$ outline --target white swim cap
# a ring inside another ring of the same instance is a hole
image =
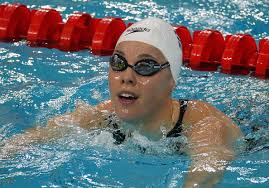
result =
[[[160,50],[164,56],[170,64],[170,69],[175,83],[177,83],[177,79],[179,75],[182,63],[182,48],[180,40],[172,26],[168,23],[158,18],[150,17],[138,22],[133,24],[124,31],[117,42],[116,47],[120,43],[124,41],[137,41],[145,43],[153,46]]]

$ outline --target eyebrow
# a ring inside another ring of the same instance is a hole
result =
[[[154,56],[147,54],[141,54],[136,57],[141,58],[150,58],[157,61],[157,57],[156,59]]]
[[[154,56],[147,54],[141,54],[137,56],[138,59],[145,58],[150,58],[156,61],[157,61],[157,57],[156,59]],[[125,53],[123,51],[119,50],[115,50],[114,52],[119,53],[121,55],[125,56]]]

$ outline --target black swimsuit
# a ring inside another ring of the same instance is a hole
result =
[[[176,137],[181,136],[182,128],[182,123],[185,112],[187,108],[188,100],[180,100],[180,115],[178,120],[176,124],[173,129],[168,132],[166,136],[167,137]]]
[[[168,132],[166,136],[167,137],[176,137],[181,136],[182,128],[182,123],[184,115],[185,112],[187,107],[188,101],[189,100],[180,100],[180,115],[178,120],[176,124],[173,129]],[[118,129],[114,131],[113,132],[113,137],[115,140],[114,144],[121,144],[125,139],[126,135],[119,130],[118,127],[117,123],[112,123],[112,121],[113,120],[109,121],[108,126],[111,126],[111,123],[113,129]]]

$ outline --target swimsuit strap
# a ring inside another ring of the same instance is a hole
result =
[[[181,135],[182,129],[182,123],[185,112],[187,108],[188,102],[188,100],[180,100],[180,113],[179,118],[176,124],[172,130],[171,130],[167,133],[167,137],[177,137]]]
[[[187,108],[188,102],[188,100],[181,100],[180,103],[180,116],[178,120],[176,125],[180,124],[181,126],[183,119],[184,115]]]

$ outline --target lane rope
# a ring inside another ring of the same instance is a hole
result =
[[[103,56],[107,56],[111,55],[119,37],[124,30],[133,23],[126,23],[120,18],[109,17],[105,18],[94,18],[89,14],[76,12],[70,15],[66,23],[63,22],[62,17],[57,10],[45,8],[31,10],[25,5],[17,3],[13,4],[0,4],[0,41],[5,42],[11,42],[21,40],[26,40],[28,45],[34,47],[38,47],[55,48],[64,51],[76,51],[88,49],[95,55]],[[188,28],[184,26],[174,26],[175,31],[181,40],[182,43],[183,57],[184,64],[194,70],[207,71],[215,71],[220,68],[221,72],[228,74],[252,75],[264,79],[269,78],[269,37],[261,39],[257,48],[255,39],[250,34],[236,34],[223,36],[222,33],[216,30],[208,29],[199,31],[195,31],[191,34]]]

